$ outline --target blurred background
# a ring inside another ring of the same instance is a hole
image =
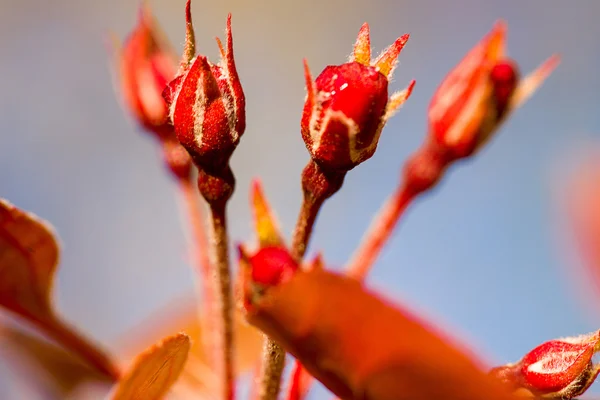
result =
[[[500,17],[508,22],[508,52],[526,74],[553,53],[561,53],[563,62],[531,100],[520,108],[476,158],[453,168],[436,191],[414,203],[368,280],[368,284],[388,297],[411,308],[453,333],[492,365],[516,360],[536,345],[552,338],[589,332],[600,327],[600,309],[574,251],[560,204],[564,181],[586,147],[600,146],[600,47],[599,1],[531,0],[527,2],[400,0],[211,1],[194,0],[192,7],[199,52],[215,60],[219,54],[213,37],[223,35],[227,12],[232,11],[236,62],[247,97],[247,130],[232,160],[238,188],[229,210],[231,232],[234,242],[252,239],[247,193],[251,179],[259,176],[288,236],[293,227],[300,203],[299,173],[309,158],[298,128],[305,93],[301,58],[307,59],[315,77],[325,65],[345,62],[362,22],[370,22],[374,54],[390,44],[403,33],[412,35],[401,56],[390,90],[403,89],[411,78],[418,81],[413,96],[384,129],[376,156],[349,174],[342,190],[324,205],[310,251],[322,250],[329,265],[340,266],[348,259],[376,210],[396,185],[403,160],[422,143],[426,132],[426,112],[430,97],[445,75]],[[128,331],[170,302],[192,295],[193,288],[175,186],[162,167],[154,141],[142,133],[120,107],[114,91],[109,31],[124,39],[137,20],[138,0],[0,0],[0,196],[51,221],[62,239],[63,255],[56,285],[56,304],[67,319],[111,349]],[[151,0],[147,1],[171,42],[181,50],[184,34],[184,1]],[[39,398],[33,393],[15,391],[27,389],[24,381],[15,380],[13,385],[0,385],[0,399]],[[326,396],[321,388],[311,393],[313,400]],[[10,367],[3,365],[0,375],[8,375]]]

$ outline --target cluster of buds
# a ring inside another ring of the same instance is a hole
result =
[[[490,374],[517,390],[525,390],[537,397],[556,399],[572,399],[584,393],[594,381],[600,371],[600,366],[591,361],[594,354],[600,350],[600,330],[590,334],[553,340],[544,343],[530,351],[518,363],[497,367],[491,370]]]
[[[407,164],[405,168],[405,176],[407,183],[416,192],[424,191],[435,185],[448,165],[456,160],[472,156],[488,141],[510,114],[530,97],[559,63],[558,55],[552,56],[533,72],[524,78],[520,78],[516,63],[505,56],[506,27],[503,22],[498,22],[489,34],[482,39],[459,63],[446,77],[433,96],[428,111],[429,135],[426,142]]]
[[[365,393],[378,393],[372,398],[395,398],[426,392],[437,395],[438,388],[414,388],[414,383],[399,381],[390,386],[384,373],[370,371],[363,377],[354,374],[368,358],[344,359],[354,352],[354,338],[340,338],[338,346],[347,345],[341,355],[329,349],[331,334],[318,323],[321,298],[346,304],[341,293],[354,293],[355,308],[369,318],[372,309],[381,310],[387,317],[374,320],[371,332],[378,334],[392,326],[399,332],[412,334],[414,342],[425,337],[437,351],[423,352],[430,364],[451,375],[455,372],[456,392],[470,398],[481,389],[471,385],[466,375],[475,376],[489,388],[495,388],[496,380],[488,376],[481,377],[474,365],[407,314],[366,293],[355,279],[326,271],[319,256],[309,263],[302,261],[313,224],[322,202],[340,189],[346,173],[374,155],[385,124],[410,96],[415,84],[414,80],[403,90],[389,95],[388,88],[399,55],[410,37],[406,33],[376,57],[371,59],[369,26],[365,23],[360,30],[350,60],[344,64],[327,66],[314,81],[306,61],[303,66],[307,93],[301,119],[301,134],[311,157],[301,176],[305,200],[291,249],[283,241],[258,183],[253,186],[253,201],[259,246],[253,253],[238,245],[243,306],[250,322],[277,339],[332,391],[343,397]],[[217,38],[221,59],[216,65],[196,52],[190,0],[186,4],[186,40],[183,55],[178,68],[169,47],[145,10],[141,14],[139,26],[129,39],[123,52],[121,74],[126,103],[141,125],[160,139],[172,172],[189,177],[191,162],[198,168],[198,188],[213,209],[213,221],[224,217],[224,205],[233,193],[235,181],[229,161],[245,130],[245,97],[235,65],[230,14],[227,19],[225,45]],[[476,45],[444,80],[433,97],[428,112],[429,134],[425,145],[406,163],[405,176],[409,192],[419,193],[433,186],[450,163],[475,154],[513,110],[528,98],[556,66],[558,58],[552,57],[526,78],[521,79],[516,64],[504,55],[505,25],[499,22],[484,39]],[[537,396],[571,398],[584,392],[597,376],[599,369],[590,359],[600,346],[600,332],[585,336],[548,342],[531,351],[518,363],[496,368],[490,374],[515,388],[524,389]],[[224,294],[229,291],[227,236],[221,221],[216,263],[222,267],[226,277],[221,288]],[[347,332],[348,322],[333,309],[328,309],[331,333]],[[372,342],[371,358],[381,357],[375,364],[388,362],[390,351]],[[407,362],[412,346],[398,343],[395,362]],[[324,373],[321,364],[330,362],[329,356],[341,367],[337,374]],[[439,354],[455,362],[450,369]],[[316,360],[313,353],[315,344],[320,345]],[[291,296],[300,293],[313,293],[317,296]],[[313,328],[306,341],[305,327]],[[457,374],[456,365],[469,373]],[[290,305],[301,305],[300,310],[291,310]],[[227,295],[223,295],[225,309],[229,300]],[[365,330],[365,341],[373,335]]]

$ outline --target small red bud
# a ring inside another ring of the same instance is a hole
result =
[[[584,393],[596,378],[600,369],[592,361],[593,356],[600,346],[600,331],[586,335],[552,340],[542,344],[525,355],[522,360],[517,363],[495,368],[491,371],[492,375],[504,382],[510,384],[516,388],[524,388],[536,395],[550,398],[571,399]]]
[[[376,60],[370,61],[370,43],[368,25],[364,24],[360,31],[354,50],[354,54],[351,61],[345,64],[326,67],[313,83],[308,66],[305,61],[305,76],[307,88],[307,96],[301,120],[301,130],[303,139],[313,159],[325,168],[330,170],[347,171],[371,157],[375,152],[382,128],[387,120],[400,105],[409,97],[412,84],[403,96],[392,95],[392,100],[388,99],[388,85],[399,54],[408,39],[408,35],[403,36],[387,49]]]
[[[537,89],[558,63],[558,56],[553,56],[527,77],[521,80],[515,63],[507,59],[504,53],[506,26],[500,21],[460,62],[446,77],[433,96],[429,108],[428,115],[430,135],[450,157],[456,159],[471,156],[486,142],[510,113],[521,104]]]
[[[260,249],[257,253],[249,258],[251,268],[251,277],[253,282],[266,286],[274,286],[288,280],[295,272],[298,268],[298,264],[284,247],[266,247]]]
[[[146,5],[142,5],[137,26],[127,39],[117,57],[120,88],[124,99],[124,105],[144,130],[154,135],[161,142],[164,163],[175,178],[184,181],[189,180],[192,166],[191,158],[176,138],[173,128],[168,122],[168,107],[162,95],[169,81],[174,78],[177,68],[176,58],[169,44],[152,17]]]
[[[235,65],[231,29],[231,15],[227,18],[226,41],[225,49],[218,40],[222,58],[219,64],[213,64],[205,56],[199,55],[192,59],[194,49],[189,2],[186,6],[187,29],[188,29],[186,48],[182,62],[182,73],[170,83],[163,94],[170,108],[170,118],[179,140],[188,151],[197,166],[215,173],[219,172],[225,168],[245,129],[245,99]]]
[[[511,60],[503,60],[494,65],[490,72],[490,80],[493,88],[492,91],[492,97],[495,103],[498,118],[501,118],[509,105],[510,99],[516,88],[519,80],[519,76],[516,64]]]
[[[175,76],[177,67],[176,58],[171,47],[164,37],[163,33],[153,19],[148,9],[144,5],[140,10],[138,22],[136,26],[124,43],[117,56],[120,87],[124,100],[124,104],[142,127],[160,137],[172,133],[167,124],[168,109],[162,97],[162,93],[169,81]]]

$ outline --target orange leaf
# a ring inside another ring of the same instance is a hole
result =
[[[132,365],[113,390],[111,400],[153,400],[162,398],[167,393],[178,378],[186,363],[191,344],[189,335],[180,333],[164,339],[137,356]]]
[[[214,383],[215,375],[210,373],[208,355],[203,344],[206,333],[206,321],[198,318],[198,307],[196,298],[188,301],[180,301],[170,305],[152,315],[149,319],[127,334],[118,346],[122,351],[123,359],[130,359],[134,357],[135,353],[157,341],[161,338],[182,331],[186,332],[192,340],[189,358],[176,387],[183,386],[188,387],[195,392],[202,391],[211,393],[211,389],[217,389]],[[235,335],[236,373],[242,373],[255,365],[261,354],[262,334],[255,328],[247,324],[236,309],[235,316]]]
[[[0,304],[14,312],[31,319],[45,319],[51,312],[50,295],[59,257],[59,248],[51,227],[48,223],[38,218],[34,215],[20,210],[5,200],[0,200]]]
[[[485,373],[469,358],[443,338],[406,311],[388,304],[363,288],[357,280],[317,268],[310,271],[300,271],[288,282],[272,288],[257,302],[247,309],[248,320],[271,337],[299,360],[307,370],[335,394],[344,399],[379,400],[419,399],[424,400],[481,400],[513,399],[500,383]]]
[[[251,204],[253,215],[255,229],[260,247],[279,246],[283,244],[283,240],[278,227],[274,214],[270,205],[267,200],[260,180],[256,179],[252,183],[251,198]]]
[[[86,364],[66,350],[40,337],[9,326],[1,326],[0,331],[0,341],[4,347],[8,348],[14,356],[27,362],[25,366],[28,379],[37,388],[46,393],[52,393],[61,398],[67,398],[70,393],[84,382],[109,383],[110,381],[106,375],[100,373]]]
[[[92,343],[70,327],[55,314],[51,300],[52,288],[59,258],[59,249],[56,237],[51,226],[31,213],[24,212],[5,200],[0,199],[0,305],[33,323],[37,327],[86,360],[99,371],[113,378],[118,377],[118,371],[106,354]]]

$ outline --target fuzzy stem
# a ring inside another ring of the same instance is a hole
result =
[[[346,267],[347,274],[361,281],[365,278],[386,244],[393,234],[397,225],[407,208],[417,196],[434,188],[443,176],[448,166],[457,159],[446,152],[433,141],[428,141],[407,160],[404,166],[402,181],[394,193],[380,208],[369,229],[363,237],[361,243]]]
[[[352,257],[346,268],[346,273],[360,281],[364,280],[385,245],[393,233],[397,224],[407,208],[415,198],[415,194],[404,185],[400,185],[395,192],[384,204],[376,215],[369,229],[362,239],[361,244]]]
[[[325,170],[311,159],[302,173],[303,201],[293,235],[291,253],[298,260],[302,260],[311,237],[314,225],[319,212],[325,201],[339,190],[343,184],[346,172]],[[289,399],[296,398],[301,399],[307,391],[311,381],[311,377],[300,362],[296,361],[292,375],[299,377],[300,384],[296,387],[290,387],[288,394]]]
[[[326,198],[321,197],[317,198],[311,195],[305,195],[301,207],[293,235],[291,248],[292,256],[300,261],[304,255],[313,230],[314,224],[321,208]]]
[[[228,239],[226,219],[225,204],[210,204],[212,228],[212,245],[214,260],[211,280],[214,287],[215,298],[212,303],[214,308],[213,315],[220,315],[221,326],[215,332],[217,336],[213,342],[217,344],[219,363],[223,386],[222,398],[230,400],[234,398],[233,345],[233,305],[231,289],[228,248]]]
[[[263,350],[263,358],[260,369],[258,379],[258,388],[257,399],[264,400],[276,400],[280,390],[282,373],[285,366],[285,350],[266,335],[264,335]]]
[[[191,251],[191,255],[195,267],[196,283],[197,288],[201,288],[203,298],[201,304],[201,318],[207,321],[207,332],[212,332],[218,324],[217,317],[210,312],[209,308],[212,303],[213,293],[211,285],[211,265],[209,255],[208,237],[204,223],[204,216],[198,200],[196,189],[189,179],[179,180],[179,186],[183,204],[184,212],[184,216],[190,227],[191,233],[191,238],[189,246]],[[215,349],[215,344],[210,342],[211,337],[207,334],[204,338],[204,347],[207,349]]]
[[[302,173],[303,202],[301,207],[293,234],[291,251],[293,256],[300,262],[303,258],[310,240],[315,222],[319,212],[324,202],[341,188],[347,171],[338,171],[326,170],[311,159],[304,169]]]
[[[193,256],[204,287],[204,295],[208,294],[207,285],[209,280],[210,266],[210,261],[208,251],[208,240],[205,229],[204,222],[204,217],[197,199],[195,186],[189,181],[183,181],[180,185],[181,192],[187,218],[191,228]],[[204,302],[208,305],[208,300]]]
[[[226,166],[223,170],[215,171],[208,171],[202,168],[198,167],[198,188],[202,196],[209,203],[211,227],[211,272],[210,276],[211,294],[211,302],[210,319],[217,325],[213,331],[213,337],[210,343],[214,344],[214,360],[219,381],[222,385],[220,399],[227,400],[234,398],[233,343],[233,302],[231,290],[228,237],[226,218],[226,205],[234,190],[235,184],[235,179],[230,168]]]

